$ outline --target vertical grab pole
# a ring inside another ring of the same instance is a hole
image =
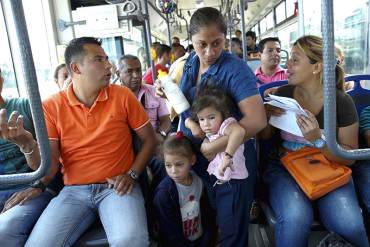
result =
[[[169,20],[169,16],[170,15],[166,14],[166,20],[167,28],[168,38],[169,46],[171,46],[172,42],[171,38],[171,34]]]
[[[333,0],[322,0],[322,22],[323,44],[323,65],[324,71],[323,75],[324,87],[324,129],[326,137],[327,146],[333,154],[343,158],[353,160],[370,158],[370,149],[345,150],[337,143],[336,126],[336,122],[337,116],[336,111],[337,107],[336,102],[336,90],[335,71],[336,63],[334,55],[334,32],[333,9]]]
[[[242,36],[242,44],[243,56],[243,60],[248,61],[247,52],[246,38],[245,33],[245,14],[244,16],[245,7],[247,7],[249,6],[244,4],[247,4],[245,0],[240,0],[240,5],[239,3],[240,8],[241,22],[242,28],[241,26]]]
[[[149,0],[144,0],[144,3],[145,13],[147,16],[145,19],[145,28],[144,28],[146,32],[146,44],[150,51],[150,44],[152,44],[151,38],[151,34],[149,18],[148,1]],[[155,82],[156,78],[156,72],[154,62],[151,56],[151,54],[149,50],[149,54],[148,58],[150,59],[150,66],[152,70],[152,74],[153,82]]]
[[[45,175],[49,168],[51,163],[51,159],[49,142],[45,124],[41,100],[38,88],[37,78],[30,44],[28,34],[22,3],[22,0],[2,0],[2,5],[4,12],[6,26],[8,27],[12,24],[14,24],[15,30],[15,34],[10,38],[15,40],[11,43],[12,49],[19,49],[21,58],[21,66],[23,75],[25,79],[27,95],[28,95],[35,129],[36,136],[40,149],[41,162],[39,168],[35,171],[30,173],[26,173],[0,176],[0,184],[10,183],[15,184],[28,183]]]

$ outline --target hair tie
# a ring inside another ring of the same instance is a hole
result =
[[[176,139],[182,139],[184,136],[182,131],[178,131],[177,133],[176,131]]]

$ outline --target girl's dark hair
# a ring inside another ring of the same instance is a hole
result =
[[[230,108],[233,104],[229,97],[220,89],[216,87],[211,85],[208,85],[198,91],[197,99],[193,102],[192,109],[193,113],[197,114],[199,112],[208,107],[212,107],[221,113],[223,120],[231,116]]]
[[[199,9],[195,11],[190,20],[189,28],[189,32],[190,38],[195,34],[199,32],[199,29],[206,26],[217,25],[221,33],[222,32],[226,36],[227,31],[227,27],[224,19],[222,15],[217,9],[210,7],[205,7]]]
[[[171,135],[166,138],[163,144],[163,153],[175,153],[184,156],[189,157],[189,158],[193,155],[195,155],[195,151],[194,146],[191,140],[187,137],[182,134],[180,135],[182,136],[176,135]]]

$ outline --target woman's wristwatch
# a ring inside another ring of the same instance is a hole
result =
[[[326,145],[325,136],[323,135],[321,135],[321,137],[313,141],[312,143],[315,148],[321,149],[325,147]]]

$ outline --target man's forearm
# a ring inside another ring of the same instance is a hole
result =
[[[32,140],[27,142],[20,146],[20,150],[24,155],[26,159],[26,161],[28,165],[31,169],[35,170],[39,167],[40,163],[41,160],[39,151],[38,144],[33,138]]]
[[[149,161],[152,157],[157,143],[156,138],[147,138],[143,143],[135,159],[131,168],[133,170],[138,174],[141,174],[144,170]]]

